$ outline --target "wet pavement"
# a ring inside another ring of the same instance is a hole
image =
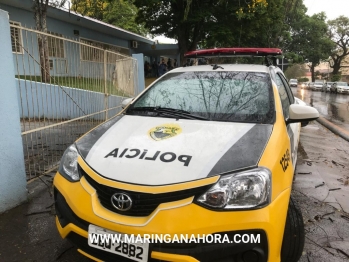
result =
[[[293,186],[293,195],[297,200],[301,208],[305,225],[306,238],[304,252],[299,262],[334,262],[349,261],[349,194],[349,143],[336,135],[316,122],[314,122],[302,129],[297,162],[296,179]]]
[[[349,131],[349,95],[345,94],[327,93],[319,91],[314,91],[307,89],[301,89],[300,87],[296,88],[293,87],[292,90],[295,96],[301,99],[318,110],[321,116],[322,116],[331,122]]]
[[[349,213],[349,186],[349,143],[334,134],[314,121],[302,129],[301,136],[301,143],[298,151],[297,174],[293,189],[293,195],[301,208],[305,224],[306,238],[304,252],[299,262],[338,262],[349,261]],[[53,204],[52,187],[52,173],[28,184],[30,198],[29,202],[0,215],[0,262],[87,262],[92,261],[78,253],[71,243],[60,238],[55,225],[55,212]]]
[[[90,262],[91,260],[78,253],[71,243],[66,240],[62,240],[56,228],[54,216],[55,212],[53,204],[52,187],[51,189],[53,174],[42,176],[42,179],[37,179],[28,184],[29,198],[28,202],[0,215],[0,262],[50,262],[54,261],[59,262]]]

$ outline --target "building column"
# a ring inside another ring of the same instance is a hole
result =
[[[137,60],[138,64],[138,94],[144,90],[145,88],[145,84],[144,67],[144,58],[142,53],[138,54],[132,54],[132,57]]]
[[[17,95],[17,90],[15,82],[15,73],[10,34],[9,17],[6,11],[0,10],[0,48],[1,52],[0,67],[0,148],[0,213],[18,205],[27,200],[26,180],[23,149],[20,124],[20,114]]]

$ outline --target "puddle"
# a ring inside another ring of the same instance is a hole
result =
[[[295,96],[301,99],[318,110],[320,114],[329,120],[337,121],[343,124],[349,125],[349,95],[329,93],[319,92],[315,92],[308,90],[298,90],[295,92]]]

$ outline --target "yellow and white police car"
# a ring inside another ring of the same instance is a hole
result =
[[[193,51],[186,54],[186,58],[241,55],[246,56],[265,56],[265,65],[223,64],[205,65],[176,68],[161,77],[135,99],[125,101],[126,107],[121,113],[87,133],[66,150],[61,161],[59,170],[54,179],[54,190],[56,213],[56,225],[61,236],[70,240],[75,244],[79,252],[96,261],[173,261],[296,262],[301,255],[304,243],[304,228],[301,214],[290,194],[294,177],[301,123],[305,124],[318,117],[318,112],[293,96],[287,80],[281,70],[271,62],[282,50],[270,48],[222,48],[217,49]],[[105,236],[119,237],[114,239]]]

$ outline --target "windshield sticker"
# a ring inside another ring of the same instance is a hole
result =
[[[164,152],[158,151],[154,152],[150,152],[149,153],[147,149],[142,150],[138,149],[130,149],[126,148],[124,149],[115,148],[103,158],[107,158],[111,157],[116,158],[124,158],[122,157],[133,159],[131,158],[136,158],[145,160],[149,160],[154,161],[159,160],[166,163],[172,162],[176,160],[183,163],[184,166],[188,167],[193,156],[187,155],[180,155],[177,157],[176,153],[170,152]]]
[[[148,132],[149,135],[153,140],[158,141],[170,138],[175,136],[181,133],[182,131],[181,127],[179,125],[175,124],[165,124],[158,126],[151,129]]]

